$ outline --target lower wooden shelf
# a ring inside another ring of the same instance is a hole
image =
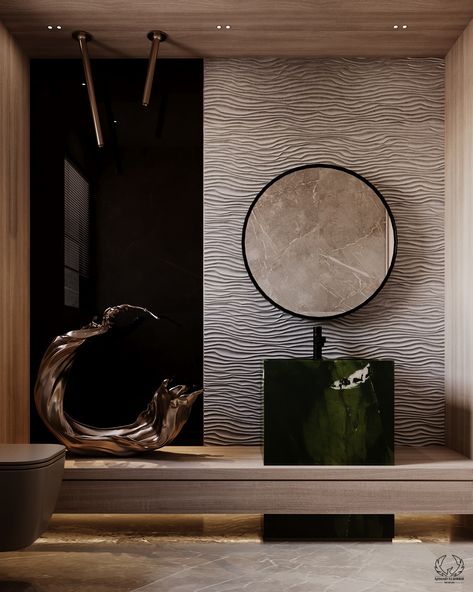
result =
[[[63,484],[55,512],[70,513],[263,513],[269,514],[428,513],[473,514],[473,461],[450,449],[436,446],[419,448],[401,447],[396,449],[396,465],[390,466],[264,466],[260,447],[207,446],[203,447],[167,447],[143,457],[126,459],[112,458],[67,458]]]

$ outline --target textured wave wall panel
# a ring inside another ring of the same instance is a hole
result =
[[[374,184],[386,198],[397,222],[399,247],[395,268],[383,290],[366,306],[344,318],[322,322],[327,338],[326,357],[351,356],[376,357],[396,360],[396,439],[399,444],[419,445],[444,444],[444,61],[440,59],[330,59],[308,60],[251,59],[205,61],[204,110],[204,416],[206,444],[260,444],[262,440],[262,360],[267,358],[311,356],[312,321],[296,318],[275,308],[260,295],[245,272],[241,244],[242,228],[247,210],[262,187],[279,173],[299,165],[319,162],[344,166],[358,172]]]

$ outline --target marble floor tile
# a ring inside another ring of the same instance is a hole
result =
[[[463,580],[454,581],[447,589],[451,592],[473,591],[473,537],[452,517],[404,517],[397,520],[397,536],[394,542],[261,542],[261,516],[59,516],[54,517],[49,529],[35,544],[24,550],[0,554],[0,592],[231,592],[235,591],[276,592],[289,590],[293,592],[438,592],[445,589],[443,582],[436,581],[435,560],[445,554],[444,566],[447,570],[453,563],[452,553],[464,560]]]

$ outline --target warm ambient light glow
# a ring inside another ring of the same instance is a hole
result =
[[[230,25],[226,25],[225,27],[227,30],[231,28],[231,26]]]
[[[222,29],[222,25],[218,25],[215,27],[219,30]]]
[[[395,25],[394,24],[393,29],[398,29],[399,27],[399,25]]]
[[[47,26],[48,30],[52,30],[53,28],[53,26],[51,25],[49,25]]]

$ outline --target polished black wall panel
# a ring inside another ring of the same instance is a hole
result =
[[[140,105],[146,70],[146,60],[95,60],[92,64],[100,115],[105,138],[105,148],[99,149],[96,144],[80,60],[33,60],[31,66],[31,359],[33,380],[45,348],[54,336],[80,326],[107,307],[125,302],[146,307],[163,318],[162,322],[141,327],[111,343],[99,340],[82,352],[72,373],[66,399],[66,410],[79,420],[95,425],[110,426],[132,421],[144,407],[162,378],[169,376],[190,385],[202,385],[202,271],[203,69],[201,60],[159,60],[150,105],[147,110]],[[64,160],[66,156],[91,184],[91,277],[81,285],[81,302],[79,310],[64,306]],[[181,443],[200,443],[202,436],[202,403],[201,399],[195,404],[191,417],[180,438]],[[50,438],[33,408],[31,423],[33,441],[44,441]]]

